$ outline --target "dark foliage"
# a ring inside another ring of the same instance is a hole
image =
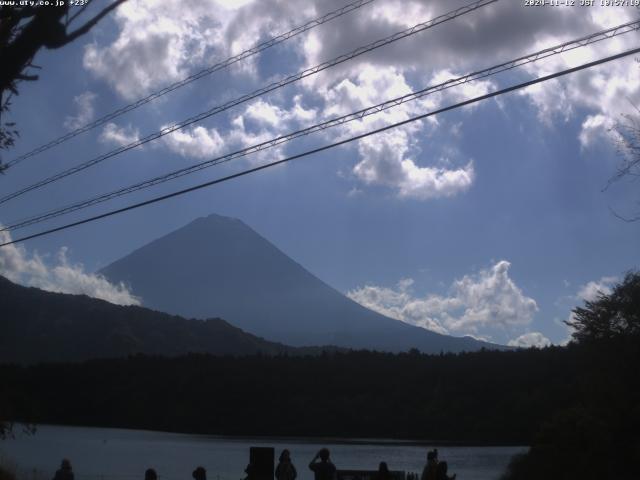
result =
[[[419,438],[496,444],[529,442],[540,424],[557,410],[571,406],[585,393],[580,374],[585,358],[579,347],[507,352],[483,352],[429,356],[416,353],[390,354],[361,351],[297,357],[281,356],[216,357],[204,355],[190,355],[173,359],[143,356],[114,360],[96,360],[78,364],[51,364],[25,367],[17,366],[0,366],[0,374],[17,410],[17,419],[48,423],[112,426],[219,434]]]
[[[640,361],[640,273],[630,273],[609,295],[601,294],[598,299],[574,310],[575,318],[570,324],[575,328],[575,348],[583,352],[578,383],[580,393],[569,407],[558,406],[556,413],[545,422],[534,438],[529,453],[515,459],[505,480],[521,480],[545,478],[586,480],[608,478],[614,479],[640,478],[640,377],[636,371]]]
[[[640,272],[627,273],[623,282],[617,285],[609,295],[601,293],[595,301],[586,301],[585,306],[574,309],[574,320],[567,322],[574,329],[573,338],[579,342],[595,342],[625,337],[640,335]]]
[[[101,19],[126,0],[115,0],[76,29],[71,29],[71,25],[82,15],[92,2],[88,1],[82,6],[70,10],[70,2],[62,2],[58,5],[36,5],[39,2],[30,2],[34,5],[0,5],[0,150],[12,147],[18,134],[14,123],[2,121],[2,115],[9,110],[11,95],[17,95],[19,81],[36,81],[39,77],[33,71],[40,68],[32,64],[33,58],[41,48],[56,49],[63,47],[91,30]],[[6,168],[0,162],[0,173]]]
[[[92,18],[73,31],[68,31],[70,26],[84,11],[88,6],[90,1],[70,14],[69,6],[70,2],[62,2],[58,5],[17,6],[9,5],[0,7],[0,63],[3,67],[0,77],[0,91],[8,90],[17,94],[16,82],[23,80],[31,81],[39,79],[35,74],[25,71],[32,67],[31,62],[35,55],[41,48],[56,49],[64,46],[90,31],[102,18],[126,0],[115,0]]]

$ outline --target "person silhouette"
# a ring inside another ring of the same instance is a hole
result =
[[[436,469],[436,480],[455,480],[457,475],[455,474],[452,476],[448,476],[447,471],[448,473],[448,465],[446,461],[443,461],[438,463]]]
[[[388,468],[387,463],[383,461],[384,462],[380,462],[376,478],[376,480],[392,480],[392,476],[391,473]]]
[[[59,468],[55,473],[54,480],[74,480],[74,475],[72,469],[71,464],[69,460],[65,458],[61,462],[60,470]]]
[[[202,466],[198,466],[192,473],[192,476],[194,480],[206,480],[206,471]]]
[[[288,449],[284,449],[281,454],[279,458],[279,462],[276,468],[275,473],[275,478],[278,480],[295,480],[297,476],[297,472],[292,462],[291,463],[290,453]]]
[[[148,468],[145,472],[145,480],[157,480],[157,475],[156,471],[152,468]]]
[[[432,450],[427,453],[427,463],[423,471],[421,476],[421,480],[437,480],[437,471],[438,457],[438,453],[437,449]]]
[[[315,480],[336,480],[336,466],[329,460],[330,456],[330,451],[326,448],[322,448],[314,457],[309,464],[309,468],[314,472]],[[320,458],[320,462],[316,461]]]

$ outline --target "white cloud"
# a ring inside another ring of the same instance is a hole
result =
[[[551,341],[547,338],[540,332],[530,332],[519,336],[516,338],[508,342],[508,345],[521,348],[543,348],[551,345]]]
[[[358,161],[352,170],[355,179],[366,185],[387,187],[395,191],[399,197],[423,200],[452,196],[464,192],[472,185],[475,178],[473,163],[469,160],[454,168],[449,158],[430,158],[425,153],[420,154],[421,160],[427,164],[421,166],[415,157],[419,152],[417,146],[422,139],[426,139],[438,124],[436,119],[416,122],[360,140],[357,145]],[[342,115],[411,93],[411,89],[404,74],[395,67],[376,67],[366,64],[355,78],[345,79],[332,86],[321,88],[317,92],[323,97],[324,109],[322,113],[325,118]],[[431,110],[444,101],[445,95],[455,99],[475,92],[462,90],[449,92],[400,105],[393,108],[346,124],[338,129],[338,138],[343,139],[406,120],[421,113]],[[491,88],[487,83],[475,86],[483,92]],[[335,140],[335,132],[326,134]],[[449,72],[440,72],[441,77]]]
[[[529,9],[524,16],[520,2],[503,2],[491,5],[309,77],[290,89],[296,105],[292,108],[259,99],[234,118],[227,134],[222,126],[215,127],[226,143],[244,146],[267,139],[289,127],[356,110],[426,86],[620,23],[633,17],[633,8]],[[85,48],[84,67],[129,100],[183,77],[229,55],[236,54],[260,40],[345,4],[337,0],[310,0],[303,4],[273,0],[250,1],[210,0],[175,2],[130,0],[115,12],[116,39],[104,44],[92,43]],[[387,135],[381,140],[359,142],[354,177],[359,183],[391,187],[399,196],[423,200],[459,194],[469,189],[476,175],[468,157],[455,167],[438,165],[443,159],[425,152],[418,159],[413,148],[446,121],[433,118],[406,126],[403,133],[411,140],[398,143],[402,134]],[[315,65],[363,45],[466,4],[466,0],[380,0],[281,45],[281,54],[273,65],[284,75],[301,67]],[[579,139],[584,149],[601,140],[598,130],[629,107],[628,101],[640,103],[640,69],[623,60],[525,90],[520,95],[531,103],[540,118],[550,126],[578,114],[585,115]],[[338,139],[409,118],[439,105],[486,93],[498,87],[498,77],[453,88],[338,128]],[[529,76],[539,76],[622,50],[638,36],[637,32],[525,66],[522,70]],[[193,130],[169,144],[188,155],[202,158],[201,144],[210,146],[218,140],[208,129],[209,138],[195,139]],[[234,66],[232,72],[250,72],[260,84],[273,81],[271,68],[268,79],[260,78],[257,57]],[[249,161],[260,163],[277,157],[277,152],[260,154]],[[454,132],[462,133],[467,126],[458,120]],[[478,106],[474,105],[464,109],[470,116]],[[333,129],[326,138],[337,138]],[[403,154],[390,151],[397,146]],[[504,104],[514,95],[499,100]]]
[[[113,123],[107,123],[100,135],[99,140],[104,143],[111,143],[120,146],[124,146],[139,140],[140,138],[138,129],[129,125],[125,127],[120,127]]]
[[[465,191],[472,185],[475,175],[473,163],[469,162],[465,165],[454,169],[438,166],[419,166],[409,155],[409,134],[404,130],[396,130],[369,137],[358,142],[358,150],[361,160],[353,167],[353,173],[359,180],[368,185],[380,185],[395,189],[400,197],[413,198],[423,200],[444,197],[449,197]]]
[[[449,324],[453,330],[465,329],[474,329],[486,326],[505,328],[523,326],[530,324],[538,308],[536,302],[531,298],[525,296],[521,290],[508,275],[511,264],[503,259],[489,269],[480,271],[476,276],[465,275],[461,280],[454,282],[454,289],[457,295],[466,307],[463,315]]]
[[[581,286],[577,294],[578,299],[586,301],[596,301],[600,293],[601,294],[607,295],[612,292],[612,288],[618,280],[618,278],[614,276],[605,276],[596,281],[591,281]]]
[[[67,116],[63,124],[64,127],[70,130],[74,130],[88,124],[94,117],[94,102],[97,97],[95,93],[88,91],[74,97],[73,102],[75,108],[77,112],[75,116]]]
[[[85,68],[109,84],[125,99],[132,100],[146,94],[152,89],[180,79],[188,75],[189,69],[194,63],[202,60],[206,51],[213,53],[213,46],[221,40],[218,26],[215,20],[215,15],[223,12],[214,2],[188,0],[179,2],[147,1],[136,0],[126,2],[117,9],[113,17],[118,25],[119,33],[116,39],[109,45],[104,46],[93,43],[86,46],[83,61]]]
[[[252,119],[261,124],[273,127],[277,126],[282,120],[284,116],[283,110],[277,106],[260,99],[247,107],[245,111],[245,117]]]
[[[490,268],[454,281],[447,296],[431,294],[421,297],[414,296],[412,292],[413,279],[403,279],[394,289],[370,285],[347,292],[350,298],[364,306],[387,316],[440,333],[452,333],[476,336],[481,335],[485,338],[490,338],[490,333],[510,331],[529,325],[538,309],[535,300],[526,296],[508,275],[510,263],[504,260],[498,262]]]
[[[261,122],[256,126],[250,126],[250,122],[245,121],[245,115],[241,114],[234,118],[232,122],[232,128],[225,137],[225,140],[236,149],[241,149],[263,143],[268,141],[279,135],[284,126],[283,124],[273,125],[269,125]],[[270,162],[281,158],[284,150],[284,145],[280,145],[252,154],[246,158],[251,164],[256,165]]]
[[[313,122],[317,115],[317,111],[302,104],[301,96],[294,96],[292,104],[288,108],[275,102],[259,99],[246,105],[241,113],[232,118],[230,128],[221,134],[215,129],[207,130],[201,127],[194,128],[186,134],[179,131],[167,136],[165,142],[171,149],[185,156],[191,156],[199,158],[210,158],[212,153],[220,153],[224,146],[226,152],[230,152],[270,141],[274,138],[301,128]],[[282,158],[286,145],[284,143],[245,157],[249,162],[255,165],[266,163]]]
[[[436,316],[443,311],[443,306],[438,297],[431,297],[425,301],[431,306],[420,313],[421,301],[414,298],[411,293],[412,279],[401,279],[395,289],[369,285],[364,287],[347,292],[348,297],[367,308],[394,319],[420,326],[429,330],[444,334],[449,333]],[[458,304],[450,306],[456,308]]]
[[[307,80],[318,91],[359,78],[363,70],[371,67],[379,71],[393,66],[399,74],[438,83],[456,72],[466,73],[489,66],[499,59],[504,61],[626,22],[634,18],[635,9],[623,7],[602,7],[530,10],[524,16],[521,2],[500,2],[377,50]],[[630,103],[640,104],[640,68],[629,58],[613,62],[528,88],[520,94],[530,101],[541,121],[554,128],[556,120],[566,121],[576,115],[601,115],[609,121],[630,110]],[[324,30],[312,31],[302,45],[309,66],[343,53],[354,47],[408,27],[460,6],[466,2],[460,1],[387,0],[378,2],[355,16],[346,18],[338,36]],[[533,63],[519,69],[534,77],[545,75],[625,50],[640,38],[639,33],[634,32]],[[483,94],[496,86],[491,82],[475,82],[443,94],[452,100]],[[592,146],[596,124],[587,122],[585,126],[593,129],[580,137],[583,146]],[[513,96],[506,96],[501,102],[508,102]]]
[[[245,105],[242,112],[232,118],[230,128],[225,131],[221,131],[215,128],[209,129],[199,126],[178,130],[162,137],[165,145],[170,150],[186,158],[209,159],[224,153],[230,153],[234,151],[266,142],[285,133],[289,133],[313,122],[317,115],[317,110],[305,107],[302,103],[301,96],[294,96],[288,108],[273,101],[259,99]],[[248,161],[254,164],[264,163],[281,157],[285,147],[283,145],[270,148],[246,157]],[[169,127],[165,125],[162,129]]]
[[[70,263],[67,256],[67,251],[64,247],[59,251],[53,265],[49,265],[37,253],[29,254],[23,246],[13,244],[0,248],[0,275],[4,276],[15,283],[38,288],[53,292],[73,294],[82,294],[120,305],[141,305],[140,299],[132,295],[124,284],[112,284],[100,275],[85,273],[83,265]],[[9,232],[0,232],[0,241],[4,243],[11,240]]]
[[[619,278],[615,276],[604,276],[599,279],[587,282],[579,287],[576,295],[565,297],[561,300],[567,299],[573,303],[577,302],[581,305],[584,302],[591,302],[596,301],[601,294],[607,295],[611,293],[612,289],[619,280]],[[569,342],[575,329],[569,325],[563,322],[568,334],[566,339],[561,342],[563,345]],[[572,322],[576,319],[572,310],[567,317],[567,322]]]
[[[485,95],[497,89],[495,84],[489,80],[480,80],[463,84],[443,90],[442,92],[432,96],[431,98],[437,98],[436,102],[441,105],[445,99],[448,104],[458,103],[476,97]],[[449,80],[462,77],[464,74],[452,72],[448,69],[444,69],[434,73],[430,83],[432,85],[437,85],[445,83]],[[464,107],[464,109],[474,109],[482,104],[476,103]]]
[[[464,337],[468,337],[479,341],[486,342],[492,342],[492,338],[489,336],[467,333],[469,334],[464,335]]]
[[[148,93],[157,88],[182,79],[192,73],[245,50],[267,36],[283,32],[315,15],[315,7],[311,4],[301,8],[294,2],[282,2],[273,0],[247,1],[217,0],[184,0],[177,2],[157,0],[130,0],[118,8],[113,16],[117,26],[117,35],[114,40],[106,44],[92,43],[86,46],[83,59],[84,68],[105,81],[120,95],[127,100],[133,100]],[[256,74],[256,57],[252,57],[232,66],[231,71]],[[321,5],[321,11],[328,7]]]
[[[366,63],[353,77],[343,79],[336,84],[322,85],[318,91],[324,98],[326,105],[324,112],[325,116],[342,115],[373,105],[382,101],[391,99],[411,93],[412,91],[402,71],[392,66],[380,68]],[[411,108],[411,104],[406,104],[399,110],[393,110],[390,112],[404,111],[406,114],[407,108]]]
[[[234,10],[238,9],[244,6],[253,2],[253,0],[216,0],[218,4],[224,8]]]
[[[288,109],[269,102],[262,99],[258,99],[247,106],[242,117],[255,121],[260,125],[283,131],[289,127],[291,123],[310,123],[317,117],[317,111],[312,108],[306,108],[301,104],[302,98],[301,94],[293,97],[293,104],[292,108]]]
[[[209,159],[218,155],[224,148],[225,142],[218,132],[215,128],[209,129],[199,126],[186,130],[181,130],[175,131],[163,137],[163,140],[170,150],[184,157],[200,159]]]
[[[363,193],[363,191],[362,190],[355,187],[352,188],[352,189],[347,192],[347,197],[352,198],[354,198],[362,195]]]
[[[586,112],[578,138],[583,149],[591,147],[602,141],[607,143],[615,140],[617,136],[607,134],[620,114],[628,112],[633,104],[637,104],[640,99],[640,70],[634,62],[633,58],[629,57],[575,73],[565,77],[531,87],[522,92],[538,110],[539,117],[550,127],[555,128],[554,123],[557,118],[567,121],[582,110]],[[590,45],[586,48],[577,49],[527,66],[526,70],[537,77],[572,67],[626,50],[630,42],[638,41],[638,32]],[[609,8],[590,8],[586,24],[590,24],[592,33],[596,31],[629,21],[633,15],[632,9],[621,8],[615,9],[616,15],[612,16]],[[534,45],[534,49],[561,42],[560,38],[549,34],[541,37]],[[567,39],[578,36],[579,27],[574,29],[568,29],[561,37]]]
[[[585,149],[593,145],[596,141],[607,137],[609,133],[613,133],[612,129],[614,125],[613,121],[608,117],[601,114],[587,116],[582,124],[579,136],[579,140],[582,148]]]

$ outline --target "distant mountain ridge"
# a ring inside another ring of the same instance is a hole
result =
[[[290,353],[294,354],[317,353],[319,349],[297,349],[262,339],[241,330],[220,319],[191,320],[135,306],[121,306],[85,296],[54,293],[18,285],[1,276],[0,278],[0,363],[30,363],[60,361],[78,361],[96,358],[117,358],[139,353],[167,356],[176,356],[191,353],[207,353],[217,355],[246,355],[259,353],[270,354]]]
[[[295,346],[332,345],[349,348],[363,348],[397,352],[415,348],[427,353],[471,351],[487,348],[505,348],[468,337],[462,338],[442,335],[386,317],[363,307],[317,278],[240,220],[213,214],[204,218],[198,218],[184,227],[153,241],[103,269],[99,272],[112,282],[125,282],[146,307],[190,318],[220,317],[241,328],[261,337]]]

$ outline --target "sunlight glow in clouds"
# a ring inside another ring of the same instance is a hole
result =
[[[85,272],[83,265],[70,263],[66,248],[62,248],[58,253],[53,265],[48,265],[38,253],[29,254],[22,245],[8,245],[0,249],[0,274],[15,283],[58,293],[77,294],[82,294],[120,305],[141,305],[140,299],[132,295],[124,284],[115,285],[109,282],[102,276]],[[0,232],[0,243],[11,241],[9,232]]]
[[[496,333],[504,334],[525,327],[531,323],[538,307],[534,299],[527,297],[508,275],[510,266],[509,262],[503,260],[498,262],[490,268],[471,275],[466,275],[451,284],[449,295],[428,294],[423,297],[415,296],[412,291],[413,279],[402,279],[394,289],[370,285],[347,292],[350,298],[365,307],[390,317],[440,333],[467,335],[489,339]]]

